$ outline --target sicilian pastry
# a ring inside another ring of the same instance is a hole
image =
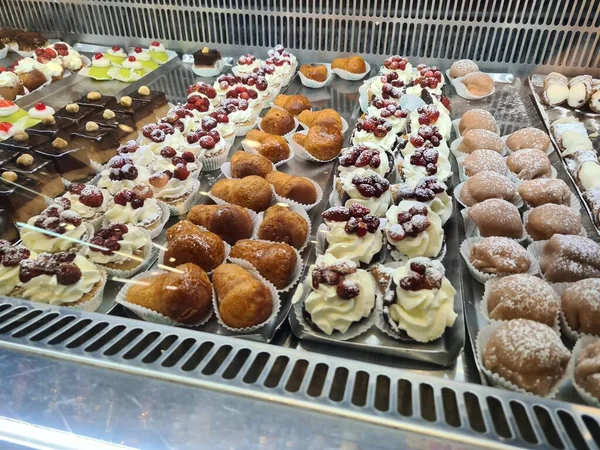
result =
[[[247,135],[244,144],[249,146],[259,154],[263,156],[275,164],[282,161],[289,159],[290,155],[290,149],[288,143],[282,136],[274,135],[258,130],[251,130]]]
[[[0,97],[6,100],[13,101],[17,98],[16,97],[24,94],[24,87],[18,75],[13,72],[7,71],[5,72],[0,72]]]
[[[49,81],[48,77],[44,74],[43,65],[32,58],[23,58],[17,62],[13,69],[18,76],[23,86],[30,92],[41,87],[43,85]]]
[[[163,213],[157,201],[153,196],[153,190],[147,185],[142,184],[134,186],[131,190],[127,189],[117,192],[113,198],[109,203],[107,212],[105,214],[105,223],[121,223],[130,224],[144,228],[152,233],[161,226],[161,221]]]
[[[456,78],[463,77],[468,74],[475,72],[479,72],[479,68],[477,64],[473,61],[469,59],[462,59],[454,62],[451,66],[449,73],[449,77]]]
[[[473,109],[464,113],[461,117],[458,127],[461,135],[470,130],[475,129],[482,129],[494,132],[498,132],[498,125],[495,119],[491,113],[482,109]]]
[[[600,341],[596,340],[583,348],[575,361],[574,376],[574,382],[576,386],[583,390],[588,394],[594,397],[595,399],[600,400],[600,388],[598,380],[599,379],[598,374],[600,370],[598,366],[598,356],[600,353]]]
[[[452,199],[447,192],[447,186],[435,177],[432,176],[423,178],[414,187],[407,183],[394,186],[393,194],[393,199],[396,204],[405,200],[413,200],[424,204],[437,214],[438,214],[444,223],[452,216]]]
[[[570,91],[568,78],[559,73],[553,72],[545,77],[543,84],[543,98],[546,103],[551,106],[556,106],[568,101]]]
[[[506,143],[507,147],[513,152],[524,149],[537,149],[546,152],[550,145],[550,139],[547,133],[537,128],[527,127],[514,132],[507,138]]]
[[[341,173],[335,187],[337,190],[346,207],[356,203],[360,204],[368,208],[372,214],[378,217],[383,217],[389,206],[391,201],[390,182],[373,171],[369,169],[360,168],[353,171],[347,171]],[[348,199],[344,200],[346,195]]]
[[[508,178],[493,171],[482,171],[468,178],[462,186],[461,193],[461,199],[464,204],[469,207],[491,198],[502,199],[509,202],[513,201],[517,192],[515,185]]]
[[[321,125],[329,127],[331,126],[336,127],[342,132],[344,131],[342,119],[339,113],[331,108],[329,108],[313,112],[309,110],[304,110],[298,115],[298,119],[301,123],[309,128],[316,125]]]
[[[252,236],[253,228],[253,220],[249,213],[243,208],[239,206],[228,204],[222,204],[220,205],[197,205],[193,207],[188,214],[188,221],[194,224],[202,226],[221,237],[223,240],[232,245],[242,239],[248,239]]]
[[[422,126],[436,126],[439,132],[445,140],[450,139],[451,129],[451,121],[447,112],[441,111],[434,105],[426,105],[417,108],[417,110],[410,113],[410,126],[411,130],[417,130]]]
[[[219,107],[207,115],[217,121],[215,129],[226,142],[232,142],[236,135],[236,125],[229,117],[230,112],[225,108]],[[196,125],[196,120],[188,120],[187,125],[190,129],[186,128],[182,133],[192,131],[191,127]],[[183,107],[182,110],[187,111]],[[205,123],[209,123],[207,120]]]
[[[452,176],[452,172],[451,165],[447,158],[434,147],[419,147],[407,158],[402,163],[402,172],[406,180],[411,184],[415,184],[426,176],[434,176],[441,181],[445,181]]]
[[[238,151],[233,154],[231,158],[231,173],[233,178],[243,178],[247,176],[254,175],[264,178],[273,171],[273,164],[265,157],[259,154],[255,155],[242,151]]]
[[[577,174],[577,180],[581,187],[586,191],[594,189],[600,187],[600,165],[595,159],[582,162],[578,167]],[[592,153],[591,156],[595,156],[595,153]]]
[[[228,90],[225,95],[225,100],[242,100],[248,103],[252,111],[259,112],[262,108],[262,100],[258,92],[254,87],[250,87],[240,84],[235,87],[235,89]],[[223,106],[223,102],[221,102],[220,106]]]
[[[554,234],[569,235],[577,235],[582,233],[583,229],[580,213],[568,206],[549,203],[533,208],[530,212],[525,223],[525,227],[528,234],[533,240],[546,240],[551,238]]]
[[[282,109],[278,108],[271,108],[262,119],[260,126],[262,130],[268,133],[283,136],[295,129],[295,123],[294,116]]]
[[[114,270],[127,271],[139,270],[147,257],[149,252],[147,245],[150,240],[150,234],[145,230],[132,225],[127,225],[120,223],[115,223],[97,231],[89,240],[90,245],[85,247],[84,253],[87,258],[94,263],[106,268]]]
[[[223,262],[225,258],[225,246],[223,240],[217,235],[209,231],[205,231],[190,222],[185,226],[176,228],[172,227],[167,230],[167,248],[164,254],[162,263],[167,266],[174,267],[187,263],[192,263],[200,267],[207,272],[211,272]]]
[[[272,171],[265,176],[266,181],[272,185],[276,193],[281,196],[289,199],[304,205],[313,205],[317,200],[318,193],[314,183],[307,178],[298,176],[289,175],[283,172],[276,171]]]
[[[316,159],[322,161],[328,161],[338,156],[343,146],[343,135],[340,129],[334,126],[315,125],[310,128],[306,134],[300,133],[293,134],[294,141]]]
[[[471,95],[476,96],[485,96],[493,93],[494,89],[494,82],[492,78],[487,74],[482,72],[472,72],[465,75],[460,81],[466,88]]]
[[[527,180],[518,185],[518,193],[526,204],[534,208],[546,204],[551,204],[571,206],[571,192],[569,187],[562,179],[539,178],[541,179]]]
[[[505,275],[527,273],[531,265],[531,258],[525,249],[515,241],[505,237],[494,236],[487,237],[476,242],[471,246],[469,260],[475,269],[486,274]]]
[[[376,145],[367,143],[360,143],[344,149],[338,159],[339,163],[338,168],[340,172],[352,171],[361,167],[369,169],[373,171],[382,177],[386,177],[391,174],[394,162],[393,155],[389,152],[384,151]]]
[[[134,56],[142,65],[145,70],[150,71],[157,69],[160,65],[155,61],[152,58],[149,51],[138,46],[135,46],[130,56]],[[193,54],[195,62],[196,60],[196,53]]]
[[[588,105],[589,109],[596,113],[600,113],[600,89],[595,88],[593,92],[588,101]]]
[[[377,118],[378,117],[365,116],[364,118],[357,120],[356,129],[352,137],[352,144],[365,143],[370,143],[378,145],[383,149],[389,151],[393,150],[397,142],[397,136],[393,131],[393,127],[392,123],[381,117]]]
[[[567,326],[576,333],[594,335],[600,335],[600,330],[598,326],[600,322],[600,279],[591,278],[578,281],[568,286],[563,292],[561,296],[561,308]]]
[[[254,72],[250,74],[244,74],[238,77],[237,78],[238,83],[243,86],[250,87],[258,93],[258,99],[263,105],[271,101],[280,88],[270,85],[265,76]]]
[[[79,215],[85,221],[93,221],[103,216],[107,209],[109,201],[112,197],[108,191],[93,185],[88,185],[74,182],[69,185],[68,191],[61,197],[68,199],[70,203],[70,209]]]
[[[259,239],[269,240],[270,241],[287,243],[297,249],[303,248],[308,238],[310,229],[309,225],[304,217],[286,207],[278,205],[274,205],[267,209],[264,213],[263,219],[259,227],[257,235]]]
[[[493,150],[501,154],[504,152],[504,143],[498,134],[489,130],[479,129],[475,129],[467,131],[463,134],[461,142],[458,146],[458,151],[469,154],[474,151],[484,149]]]
[[[211,190],[211,194],[224,201],[253,210],[257,212],[266,210],[270,205],[272,201],[272,193],[270,184],[264,179],[258,176],[251,175],[242,179],[222,179],[213,185]]]
[[[171,171],[171,178],[173,178],[175,172],[177,169],[179,178],[185,180],[185,173],[184,168],[190,173],[192,177],[196,177],[200,168],[197,162],[196,156],[191,151],[185,151],[178,155],[176,150],[171,147],[164,147],[158,156],[156,156],[150,164],[150,168],[154,173],[158,172]],[[138,149],[131,155],[133,156],[140,151]],[[148,152],[154,156],[149,150]],[[157,188],[161,188],[161,186],[157,186]]]
[[[306,96],[302,95],[288,95],[280,94],[275,97],[274,104],[284,109],[290,113],[297,116],[304,110],[310,110],[311,108],[310,100]]]
[[[157,41],[153,41],[149,47],[148,52],[152,59],[152,60],[161,65],[166,63],[168,61],[169,57],[163,44]]]
[[[401,141],[400,149],[403,156],[408,157],[414,152],[416,148],[423,147],[433,147],[441,154],[448,158],[450,153],[450,150],[446,142],[436,126],[431,127],[429,126],[420,126],[417,130],[413,130],[409,136],[407,141]]]
[[[251,73],[256,68],[262,66],[262,61],[251,54],[247,54],[241,56],[238,58],[234,73],[241,74]]]
[[[367,109],[367,115],[376,118],[382,118],[391,123],[393,132],[397,134],[405,133],[408,119],[409,111],[402,108],[396,101],[379,97],[374,97]]]
[[[135,166],[132,160],[121,155],[117,155],[110,159],[101,174],[97,186],[100,188],[105,189],[111,194],[115,194],[124,189],[130,189],[139,184],[148,184],[150,173],[147,168],[140,166]]]
[[[470,207],[468,211],[468,215],[475,223],[481,236],[485,237],[494,236],[502,236],[517,239],[522,238],[524,233],[522,220],[518,209],[514,204],[510,203],[503,199],[491,198]]]
[[[227,112],[229,121],[233,123],[237,129],[236,133],[240,136],[246,134],[248,129],[254,126],[258,119],[257,113],[251,106],[249,102],[243,99],[231,98],[226,98],[220,102],[219,107],[224,108]]]
[[[19,283],[19,268],[21,261],[31,258],[31,251],[22,245],[13,245],[9,242],[5,240],[0,240],[0,278],[3,281],[0,285],[0,295],[10,295],[13,290]]]
[[[357,55],[345,58],[337,58],[332,61],[331,66],[332,69],[341,69],[354,74],[364,74],[367,70],[367,66],[363,58]]]
[[[375,98],[381,98],[384,100],[390,100],[397,104],[402,96],[405,92],[405,88],[404,88],[406,81],[398,74],[394,72],[390,72],[367,81],[367,100],[370,104]]]
[[[573,78],[569,81],[569,93],[567,100],[568,105],[573,108],[579,108],[587,103],[592,93],[592,77],[589,75],[581,75]]]
[[[506,161],[509,170],[516,175],[516,177],[522,180],[528,180],[540,178],[550,178],[552,174],[550,161],[548,157],[543,151],[536,149],[523,149],[509,155]]]
[[[219,51],[215,49],[211,49],[205,46],[193,53],[194,63],[194,67],[198,69],[214,69],[220,64],[222,59]]]
[[[543,247],[540,258],[540,264],[541,272],[548,281],[553,282],[572,282],[587,278],[600,278],[600,245],[588,238],[574,235],[557,235],[552,236]]]
[[[383,246],[383,235],[380,229],[380,219],[370,213],[370,209],[358,204],[354,204],[349,207],[336,207],[330,208],[322,213],[322,217],[327,228],[325,238],[328,244],[325,253],[330,254],[339,259],[347,258],[358,264],[361,263],[370,264],[375,255],[379,253]]]
[[[195,195],[199,187],[198,183],[194,183],[194,178],[192,175],[191,167],[188,167],[187,161],[181,158],[181,162],[178,162],[172,171],[169,169],[154,172],[149,178],[148,182],[153,192],[154,197],[172,207],[180,214],[187,212],[191,206],[186,202]]]
[[[482,172],[487,171],[495,172],[500,175],[506,175],[508,171],[508,167],[504,158],[498,153],[492,150],[481,149],[483,150],[477,150],[468,155],[458,163],[462,165],[466,177],[471,177]]]
[[[304,302],[304,308],[308,321],[328,336],[335,332],[346,333],[352,325],[360,322],[369,316],[375,305],[375,287],[374,280],[368,272],[358,268],[354,262],[347,258],[338,259],[330,254],[319,256],[314,265],[310,266],[309,271],[305,284],[310,287],[310,291]]]
[[[412,86],[408,87],[406,91],[409,94],[420,96],[423,90],[425,90],[432,94],[438,95],[442,95],[442,88],[445,84],[444,77],[440,69],[434,65],[430,67],[424,64],[419,64],[416,69],[417,69],[415,76],[412,82]]]
[[[408,82],[412,77],[412,66],[408,59],[408,58],[397,55],[395,55],[388,58],[384,61],[383,65],[380,69],[380,74],[387,74],[393,72],[397,74],[404,82]]]
[[[307,78],[314,81],[320,82],[324,82],[327,80],[329,72],[326,66],[320,65],[305,64],[300,66],[299,71]]]
[[[403,266],[395,270],[390,284],[384,296],[382,313],[385,323],[397,338],[404,341],[431,342],[441,337],[446,329],[454,325],[457,315],[454,310],[454,298],[457,292],[445,276],[445,269],[440,262],[419,257],[410,260]]]

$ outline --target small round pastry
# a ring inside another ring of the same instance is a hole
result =
[[[290,149],[288,143],[282,136],[274,135],[258,130],[251,130],[247,135],[244,142],[249,143],[257,152],[259,154],[270,160],[274,164],[287,159],[290,157]]]
[[[567,325],[574,331],[581,334],[600,335],[600,279],[593,278],[578,281],[568,286],[563,292],[561,298],[561,307]]]
[[[225,256],[225,247],[221,238],[217,235],[209,231],[199,231],[193,234],[181,234],[176,236],[169,241],[164,255],[163,262],[166,266],[175,267],[181,264],[192,263],[200,267],[207,272],[210,272],[223,263]]]
[[[492,78],[487,74],[482,72],[472,72],[465,75],[461,81],[471,95],[476,96],[485,96],[491,94],[494,90],[494,82]]]
[[[300,66],[299,71],[307,78],[319,82],[325,82],[328,76],[328,71],[326,65],[318,65],[304,64]]]
[[[507,147],[512,151],[515,152],[522,149],[537,149],[546,152],[546,151],[550,145],[550,139],[547,133],[539,129],[531,127],[527,127],[514,132],[507,138],[506,143]]]
[[[491,335],[483,351],[482,357],[485,368],[528,392],[542,396],[548,395],[559,381],[564,377],[570,357],[570,352],[562,343],[559,335],[549,327],[534,321],[523,319],[516,319],[501,324]]]
[[[251,175],[255,175],[263,178],[273,171],[273,164],[266,158],[259,154],[253,155],[243,151],[236,151],[231,158],[231,173],[234,178],[243,178]]]
[[[470,207],[476,204],[492,198],[502,199],[510,202],[515,198],[516,188],[514,184],[506,177],[495,172],[489,171],[484,171],[476,174],[466,180],[463,185],[461,191],[461,199],[464,204]]]
[[[337,127],[341,131],[343,131],[343,125],[342,118],[338,112],[330,108],[325,109],[314,112],[308,110],[302,111],[298,116],[298,121],[309,128],[316,125],[330,126]]]
[[[572,282],[588,278],[600,278],[600,245],[588,238],[580,236],[570,235],[562,235],[556,234],[549,239],[545,244],[542,250],[540,258],[540,268],[542,273],[547,280],[551,282]]]
[[[538,322],[551,327],[556,325],[560,307],[558,296],[550,285],[542,279],[525,273],[522,273],[495,279],[489,286],[487,293],[487,310],[489,318],[493,320],[504,321],[519,319],[526,319]]]
[[[271,185],[264,179],[258,176],[252,175],[241,179],[221,179],[212,186],[211,193],[220,199],[252,210],[258,212],[266,210],[272,202],[272,196]]]
[[[584,347],[581,351],[575,363],[575,372],[574,380],[576,384],[594,397],[600,402],[600,339]]]
[[[554,234],[571,235],[577,235],[581,233],[583,229],[580,213],[567,206],[549,203],[536,207],[530,211],[525,227],[528,234],[534,240],[546,240],[551,238]]]
[[[360,167],[365,167],[371,169],[380,176],[385,177],[390,175],[393,169],[394,158],[392,154],[384,151],[374,144],[369,144],[363,143],[344,148],[338,159],[339,163],[338,168],[339,172],[352,171]]]
[[[505,176],[508,170],[505,159],[498,153],[492,150],[481,149],[483,150],[477,150],[465,157],[461,162],[466,176],[471,177],[484,171],[489,171],[494,172],[500,175]]]
[[[280,94],[275,97],[274,104],[284,109],[293,115],[299,115],[302,111],[311,109],[311,105],[310,101],[306,96],[302,95],[288,95]]]
[[[343,135],[338,127],[333,126],[315,125],[310,128],[306,134],[298,133],[293,135],[294,141],[301,146],[316,159],[323,161],[328,161],[338,156],[342,149],[343,145]]]
[[[493,115],[488,111],[481,109],[473,109],[464,113],[461,118],[459,124],[459,131],[461,135],[470,130],[477,129],[482,129],[497,133],[498,131],[498,125]]]
[[[479,72],[479,68],[477,64],[473,61],[469,59],[462,59],[454,62],[451,67],[449,73],[450,77],[455,78],[462,77],[470,73],[475,72]]]
[[[543,151],[536,149],[525,149],[512,153],[506,160],[509,170],[522,180],[528,180],[540,178],[550,178],[552,174],[550,161],[548,157]]]
[[[203,231],[199,226],[188,220],[181,220],[167,229],[166,234],[167,241],[169,242],[179,236],[184,235],[193,235],[201,233]]]
[[[282,136],[294,130],[295,128],[295,123],[294,116],[285,110],[278,108],[271,108],[262,119],[260,127],[263,131],[272,134]]]
[[[523,238],[523,225],[518,208],[514,205],[502,199],[492,198],[476,204],[469,208],[468,214],[476,224],[480,234],[482,237],[497,236],[502,236],[517,239]]]
[[[515,241],[511,239],[503,237],[488,237],[473,244],[470,251],[469,260],[474,267],[481,272],[488,274],[505,275],[526,273],[529,269],[531,265],[531,258],[525,249]]]
[[[571,206],[571,192],[567,184],[562,179],[540,178],[541,179],[528,180],[521,183],[518,187],[518,193],[526,204],[534,208],[549,203],[560,205]]]
[[[361,74],[367,72],[367,67],[365,62],[363,58],[357,55],[344,58],[337,58],[332,61],[331,66],[332,69],[341,69],[349,72],[355,74]]]
[[[193,224],[202,226],[219,236],[228,243],[232,245],[240,239],[247,239],[251,237],[253,229],[253,223],[252,218],[248,212],[243,208],[239,206],[230,204],[223,204],[219,205],[197,205],[193,207],[188,214],[188,220]]]
[[[461,152],[469,154],[477,150],[486,149],[495,151],[501,155],[504,151],[504,144],[500,136],[495,132],[483,129],[473,129],[465,132],[462,136],[462,140],[457,149]]]
[[[440,217],[443,224],[452,216],[453,204],[452,199],[447,192],[447,186],[442,182],[433,177],[426,177],[417,183],[414,187],[406,183],[395,186],[393,203],[397,204],[404,200],[414,200],[424,204]]]
[[[317,200],[317,190],[314,184],[308,178],[289,175],[283,172],[273,171],[266,175],[265,179],[274,187],[276,193],[281,196],[289,199],[301,204],[306,205],[314,204]]]
[[[309,230],[309,225],[304,217],[286,207],[278,205],[273,205],[264,212],[263,220],[259,227],[257,238],[277,242],[284,242],[299,250],[304,246],[308,236]]]

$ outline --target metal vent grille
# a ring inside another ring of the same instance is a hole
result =
[[[182,329],[174,334],[171,328],[122,318],[31,305],[24,301],[3,299],[0,305],[0,347],[53,356],[136,373],[152,371],[155,377],[227,391],[244,390],[244,394],[273,401],[298,402],[299,406],[354,417],[384,425],[420,431],[435,428],[437,436],[474,443],[482,438],[524,448],[543,447],[590,449],[600,447],[600,414],[597,410],[520,395],[500,396],[497,391],[479,386],[460,384],[394,369],[312,354],[303,354],[287,349],[248,342]]]
[[[549,3],[541,0],[466,0],[451,2],[436,0],[356,0],[352,1],[328,0],[302,1],[250,0],[65,0],[58,2],[47,0],[15,0],[0,3],[0,25],[27,28],[70,36],[84,42],[109,41],[123,45],[123,37],[137,43],[159,38],[171,47],[189,51],[195,50],[199,43],[216,44],[234,54],[246,51],[264,50],[280,43],[311,59],[330,57],[340,53],[362,53],[374,62],[380,62],[382,56],[396,53],[419,58],[425,61],[450,62],[460,58],[476,59],[486,69],[506,69],[506,64],[521,72],[531,71],[535,66],[544,66],[544,70],[562,68],[570,72],[600,69],[600,46],[598,28],[600,24],[600,0],[553,1]]]

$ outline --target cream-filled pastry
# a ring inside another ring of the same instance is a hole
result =
[[[392,171],[393,161],[393,156],[376,145],[368,143],[360,143],[344,149],[338,159],[339,160],[338,171],[343,172],[352,171],[361,167],[370,169],[382,177],[387,177]]]
[[[422,126],[436,126],[442,136],[446,140],[450,138],[452,124],[449,115],[445,112],[441,111],[434,105],[425,105],[417,108],[417,110],[410,113],[410,126],[411,130],[417,130]]]
[[[31,251],[22,245],[13,245],[9,242],[4,240],[0,240],[0,295],[9,295],[18,284],[19,282],[19,270],[20,262],[33,256]]]
[[[371,169],[358,168],[353,171],[342,172],[338,180],[336,188],[343,200],[346,194],[349,198],[345,202],[345,206],[348,207],[353,204],[360,204],[368,208],[372,214],[378,217],[383,217],[391,201],[390,185],[389,181],[379,175]]]
[[[447,186],[442,182],[433,176],[429,176],[422,179],[414,186],[408,183],[397,185],[394,190],[394,203],[399,203],[406,200],[413,200],[424,204],[428,207],[441,218],[443,224],[451,217],[453,208],[452,197],[447,194]]]

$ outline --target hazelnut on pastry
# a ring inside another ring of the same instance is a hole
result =
[[[464,158],[461,162],[464,172],[467,177],[471,177],[483,171],[490,171],[495,172],[501,175],[506,175],[508,170],[505,159],[498,153],[492,150],[483,149],[481,150],[476,150]]]
[[[479,68],[477,64],[473,61],[469,59],[462,59],[454,62],[451,67],[449,73],[450,77],[455,78],[463,77],[469,73],[478,72]]]
[[[513,204],[501,199],[492,198],[476,204],[469,208],[468,214],[476,224],[479,230],[480,235],[484,237],[493,236],[500,236],[518,239],[523,237],[523,223],[518,208]]]
[[[300,66],[299,71],[307,78],[319,82],[325,82],[328,76],[328,72],[327,67],[323,65],[318,65],[304,64]]]
[[[469,207],[488,199],[495,198],[502,199],[510,202],[513,200],[517,191],[515,186],[508,178],[493,171],[482,171],[468,178],[463,185],[460,193],[462,202]]]
[[[306,96],[298,94],[296,95],[288,95],[280,94],[275,97],[274,104],[284,109],[293,115],[297,115],[301,112],[305,110],[310,110],[311,108],[310,100]]]
[[[225,256],[225,247],[222,239],[215,234],[209,231],[199,231],[192,234],[181,234],[174,237],[168,242],[167,249],[164,254],[163,262],[166,266],[175,267],[181,264],[188,263],[192,263],[200,267],[207,272],[210,272],[223,263]]]
[[[587,278],[600,278],[600,245],[587,237],[572,235],[564,235],[556,234],[549,239],[542,248],[540,259],[540,266],[541,272],[546,279],[551,282],[572,282]]]
[[[358,74],[362,74],[367,71],[367,67],[365,62],[363,58],[359,56],[353,56],[345,58],[337,58],[332,61],[331,66],[332,69],[341,69],[351,73]]]
[[[583,229],[580,213],[568,206],[549,203],[534,208],[530,211],[525,224],[526,231],[533,240],[546,240],[551,238],[554,234],[571,235],[577,235],[581,233]]]
[[[282,136],[294,130],[295,128],[295,121],[293,115],[283,109],[277,108],[271,108],[262,119],[261,124],[261,129],[268,133]]]
[[[462,139],[458,147],[458,151],[469,154],[476,150],[485,149],[496,151],[498,153],[503,153],[504,148],[504,144],[500,136],[496,133],[488,130],[480,129],[474,129],[467,131],[462,135]]]
[[[567,184],[562,179],[540,178],[536,179],[523,181],[518,187],[518,193],[526,204],[534,208],[538,206],[550,203],[560,205],[571,206],[571,192]]]
[[[513,153],[506,160],[509,170],[522,180],[529,180],[539,178],[550,178],[552,173],[551,170],[551,164],[547,155],[543,151],[536,149],[524,149]]]
[[[227,202],[250,209],[256,212],[260,212],[266,210],[272,202],[272,192],[270,184],[265,180],[258,176],[253,175],[240,179],[222,179],[215,183],[210,192],[220,199]]]
[[[218,303],[219,313],[222,321],[228,326],[234,328],[244,328],[258,325],[264,322],[270,317],[273,307],[273,300],[270,289],[247,270],[235,264],[222,264],[213,272],[213,281]]]
[[[293,137],[294,141],[301,146],[316,159],[323,161],[327,161],[332,159],[339,155],[343,146],[343,136],[339,128],[331,126],[315,125],[310,128],[307,134],[296,133]]]
[[[528,271],[531,265],[531,259],[525,248],[518,244],[515,240],[504,237],[487,237],[476,242],[471,246],[469,260],[476,269],[487,274],[505,275],[525,273]]]
[[[498,126],[496,120],[490,112],[482,109],[473,109],[464,113],[461,118],[459,124],[459,131],[461,135],[470,130],[475,129],[484,129],[496,133],[498,132]]]
[[[258,231],[258,238],[270,241],[287,243],[297,249],[302,248],[308,236],[309,230],[309,226],[305,218],[286,207],[278,205],[274,205],[265,211],[263,219]]]
[[[478,96],[483,96],[488,95],[492,93],[494,89],[494,82],[492,78],[487,74],[482,72],[471,72],[464,76],[461,81],[464,86],[465,86],[471,95]]]
[[[254,155],[243,151],[236,151],[231,158],[231,170],[233,178],[243,178],[247,176],[254,175],[264,178],[268,174],[273,171],[273,164],[265,157],[259,154]]]
[[[306,110],[302,112],[298,115],[298,120],[303,124],[309,127],[316,126],[314,125],[332,126],[336,127],[341,131],[343,131],[343,126],[342,119],[339,113],[331,108],[324,109],[314,112]]]
[[[285,173],[277,171],[274,171],[266,175],[265,179],[272,184],[277,194],[281,196],[302,204],[307,205],[314,204],[317,200],[317,190],[313,182],[304,177],[289,175]]]
[[[247,239],[252,236],[253,228],[253,223],[252,218],[248,212],[240,206],[227,204],[219,205],[197,205],[193,207],[188,214],[188,221],[193,224],[202,226],[221,237],[223,240],[232,245],[240,239]],[[167,237],[170,230],[186,221],[182,221],[167,230]]]
[[[255,151],[275,164],[290,158],[290,149],[286,140],[281,136],[271,134],[258,130],[251,130],[247,135],[244,142],[252,147]]]
[[[509,136],[506,141],[506,144],[509,149],[514,152],[523,149],[537,149],[546,152],[546,151],[550,145],[550,139],[547,133],[539,129],[531,127],[527,127],[516,131]]]

